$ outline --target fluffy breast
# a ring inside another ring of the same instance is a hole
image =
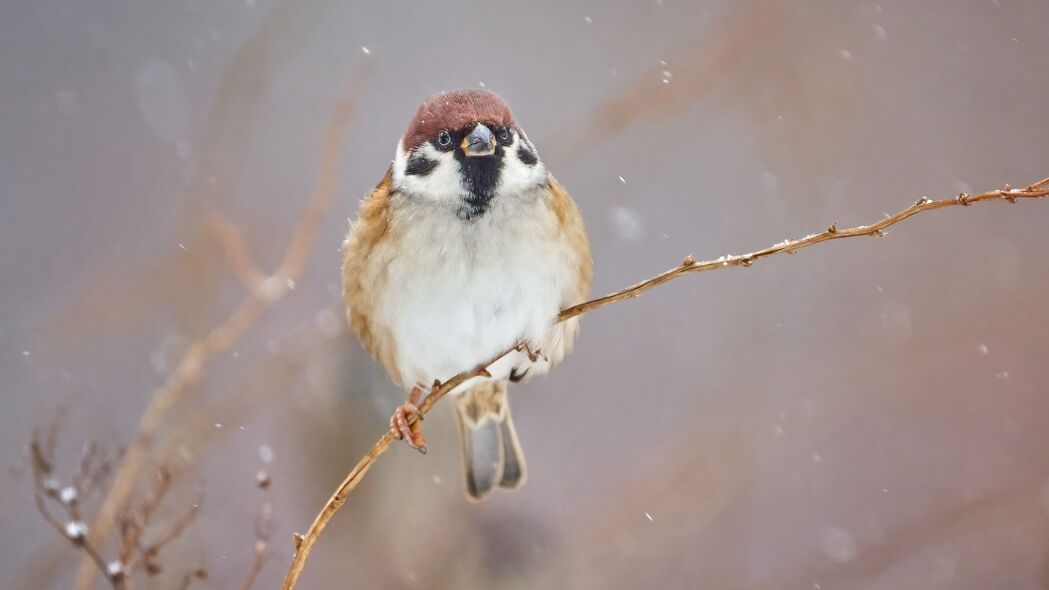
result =
[[[547,185],[526,194],[500,197],[484,216],[464,222],[450,207],[416,201],[395,193],[389,195],[383,230],[368,248],[361,247],[362,222],[348,236],[344,282],[355,287],[345,289],[352,324],[367,347],[393,379],[407,388],[445,378],[474,367],[522,340],[542,348],[552,363],[562,357],[575,331],[575,324],[552,325],[560,309],[585,298],[589,285],[589,254],[578,213],[566,194],[560,195]],[[492,368],[494,377],[503,378],[515,367],[527,362],[522,355],[506,359]],[[352,255],[365,255],[366,259],[351,263]],[[570,207],[572,220],[565,217],[564,206]]]

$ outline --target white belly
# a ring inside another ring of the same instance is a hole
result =
[[[406,203],[395,211],[390,228],[391,237],[372,258],[386,267],[371,269],[380,293],[373,320],[388,331],[395,343],[398,372],[405,387],[430,384],[435,379],[443,380],[472,368],[523,340],[546,350],[561,345],[563,326],[553,327],[553,321],[578,280],[578,269],[569,263],[575,258],[566,254],[567,243],[558,238],[556,219],[537,193],[528,198],[500,198],[485,215],[471,221],[462,221],[451,212],[428,205]],[[513,366],[523,363],[523,354],[516,354],[490,369],[496,378],[506,377]]]

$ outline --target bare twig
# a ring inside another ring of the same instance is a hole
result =
[[[115,457],[102,450],[94,443],[85,444],[77,472],[72,475],[70,485],[64,485],[54,473],[54,451],[56,442],[58,420],[55,421],[45,438],[36,430],[29,446],[33,475],[35,505],[46,522],[61,535],[82,551],[93,568],[102,574],[115,590],[132,590],[132,572],[141,567],[152,576],[162,571],[154,560],[164,547],[182,534],[199,510],[199,500],[159,533],[156,541],[146,544],[141,541],[172,487],[173,475],[169,469],[162,467],[154,468],[152,489],[137,511],[129,507],[120,514],[117,523],[121,538],[116,558],[108,561],[103,557],[103,547],[89,538],[89,530],[82,515],[82,510],[89,488],[105,478]],[[65,513],[64,517],[57,517],[49,506],[57,506]]]
[[[111,575],[106,562],[96,547],[87,537],[87,529],[80,516],[79,506],[82,490],[74,479],[74,485],[63,487],[53,475],[54,463],[54,452],[60,420],[57,416],[43,441],[37,431],[29,444],[33,470],[34,500],[36,508],[47,523],[61,536],[67,538],[74,546],[83,550],[90,563],[107,577],[116,590],[128,590],[121,576]],[[62,506],[66,513],[65,524],[51,512],[48,506],[48,498]]]
[[[240,228],[218,215],[211,215],[208,220],[208,226],[218,241],[231,269],[249,293],[256,293],[267,277],[254,260],[247,243]]]
[[[558,321],[563,321],[620,300],[636,297],[645,291],[687,273],[708,271],[728,267],[748,267],[760,259],[785,252],[792,254],[801,249],[826,241],[862,236],[884,236],[885,229],[919,213],[954,206],[965,206],[984,201],[1007,201],[1014,204],[1017,199],[1037,199],[1049,195],[1049,177],[1020,189],[1014,189],[1008,185],[1002,189],[985,192],[977,195],[969,195],[963,192],[956,197],[937,200],[922,197],[909,207],[872,224],[842,229],[833,224],[821,233],[813,234],[794,240],[787,240],[748,254],[723,256],[715,260],[698,262],[689,255],[682,264],[656,276],[614,293],[564,309],[559,315]]]
[[[179,586],[179,590],[187,590],[192,584],[193,580],[206,580],[208,576],[207,571],[204,567],[200,566],[184,575]]]
[[[154,561],[155,558],[164,547],[172,541],[180,536],[199,513],[202,499],[198,498],[195,502],[190,505],[167,529],[160,534],[156,540],[139,549],[140,559],[148,572],[159,572],[159,568]],[[132,559],[128,564],[129,569],[138,564]]]
[[[319,225],[337,191],[339,164],[342,158],[345,132],[352,118],[362,79],[358,79],[339,102],[325,132],[322,142],[322,158],[318,180],[308,204],[294,232],[281,262],[271,275],[263,277],[249,255],[240,234],[227,225],[213,225],[237,277],[248,286],[249,295],[226,320],[188,348],[174,370],[152,396],[139,424],[136,435],[116,472],[113,483],[95,518],[90,531],[92,543],[102,543],[111,531],[120,507],[127,504],[157,434],[160,430],[169,411],[195,388],[206,362],[230,348],[256,321],[268,307],[285,297],[293,288],[303,268],[317,236]],[[78,590],[89,590],[93,585],[93,577],[85,574],[82,566],[77,586]]]
[[[801,249],[826,241],[863,236],[884,236],[885,229],[921,212],[955,206],[965,206],[984,201],[1007,201],[1014,204],[1017,199],[1043,198],[1049,195],[1049,177],[1020,189],[1009,187],[974,195],[963,193],[954,198],[935,200],[923,197],[910,206],[875,223],[842,229],[833,224],[822,232],[791,240],[786,240],[763,249],[740,255],[726,255],[714,260],[699,262],[690,255],[679,265],[651,278],[611,294],[564,309],[558,314],[558,323],[615,302],[636,297],[648,290],[685,274],[734,267],[749,267],[758,260],[782,253],[793,253]],[[388,448],[395,438],[387,431],[353,468],[322,508],[305,535],[295,534],[295,554],[282,586],[282,590],[291,590],[295,587],[312,549],[328,523],[380,455]],[[471,378],[487,375],[487,368],[514,349],[510,349],[494,357],[473,370],[461,373],[442,383],[436,383],[416,414],[409,417],[410,425],[428,412],[443,396]]]
[[[253,558],[247,576],[239,589],[243,590],[251,590],[270,553],[269,544],[273,531],[273,506],[268,500],[263,503],[256,521],[255,530],[255,541],[253,549]],[[260,478],[256,484],[262,489],[267,489],[269,485],[269,480]]]
[[[364,477],[370,467],[395,439],[391,433],[387,431],[355,466],[340,485],[314,520],[305,536],[296,534],[294,538],[296,551],[291,567],[283,583],[282,589],[289,590],[294,587],[313,546],[328,523],[345,501],[348,495]],[[487,375],[487,367],[510,352],[508,349],[471,371],[459,374],[443,383],[435,383],[430,393],[419,406],[417,414],[411,415],[408,420],[409,424],[414,424],[420,416],[424,415],[448,392],[472,378]]]

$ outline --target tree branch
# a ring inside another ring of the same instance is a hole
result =
[[[90,528],[90,542],[101,545],[111,531],[119,511],[129,499],[157,434],[160,430],[169,411],[194,388],[207,361],[230,348],[245,332],[251,328],[266,309],[287,295],[292,289],[303,268],[317,236],[319,224],[337,192],[338,168],[344,152],[343,143],[346,130],[351,120],[365,74],[349,85],[347,94],[339,102],[325,132],[322,144],[322,158],[318,180],[309,202],[291,238],[287,249],[277,269],[268,276],[262,276],[251,260],[240,236],[228,226],[212,224],[238,278],[248,286],[249,294],[226,320],[189,346],[174,370],[154,393],[141,419],[135,436],[116,472],[113,482]],[[81,576],[77,587],[81,590],[90,590],[94,581],[92,577]]]
[[[787,240],[747,254],[723,256],[717,259],[699,262],[690,255],[679,265],[651,278],[611,294],[564,309],[557,318],[558,323],[621,300],[633,298],[648,290],[685,274],[734,267],[749,267],[757,260],[786,252],[792,254],[803,248],[833,240],[863,236],[884,236],[885,229],[919,213],[954,206],[965,206],[984,201],[1007,201],[1014,204],[1018,199],[1034,199],[1049,196],[1049,177],[1020,189],[1009,187],[974,195],[963,193],[954,198],[935,200],[923,196],[910,206],[875,223],[842,229],[833,224],[822,232],[791,240]],[[372,465],[395,439],[388,431],[372,447],[353,468],[326,503],[313,522],[305,535],[295,534],[295,555],[282,586],[282,590],[293,590],[309,556],[321,533]],[[515,349],[508,349],[472,370],[458,374],[444,383],[435,382],[431,392],[419,407],[418,414],[409,417],[409,425],[426,413],[446,394],[471,378],[488,375],[487,368]]]

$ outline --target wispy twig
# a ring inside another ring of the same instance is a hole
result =
[[[274,527],[273,516],[273,507],[268,498],[263,504],[256,519],[255,530],[255,540],[252,561],[247,575],[239,590],[251,590],[262,568],[270,554],[269,542],[272,537]],[[266,473],[260,470],[260,477],[256,480],[259,488],[265,490],[269,488],[270,482]]]
[[[274,272],[264,276],[251,258],[238,230],[230,225],[213,220],[212,226],[236,275],[248,287],[248,295],[226,319],[202,338],[190,345],[172,372],[151,397],[148,405],[140,420],[135,437],[117,470],[112,484],[91,526],[90,539],[93,543],[102,543],[111,531],[120,507],[126,505],[133,492],[140,471],[146,463],[154,441],[170,410],[196,387],[205,364],[214,357],[228,350],[259,318],[270,306],[282,299],[293,289],[317,237],[319,225],[336,194],[345,133],[352,117],[363,80],[362,75],[348,90],[337,106],[322,139],[322,157],[317,184],[281,261]],[[93,586],[93,576],[80,576],[77,589],[88,590]]]

